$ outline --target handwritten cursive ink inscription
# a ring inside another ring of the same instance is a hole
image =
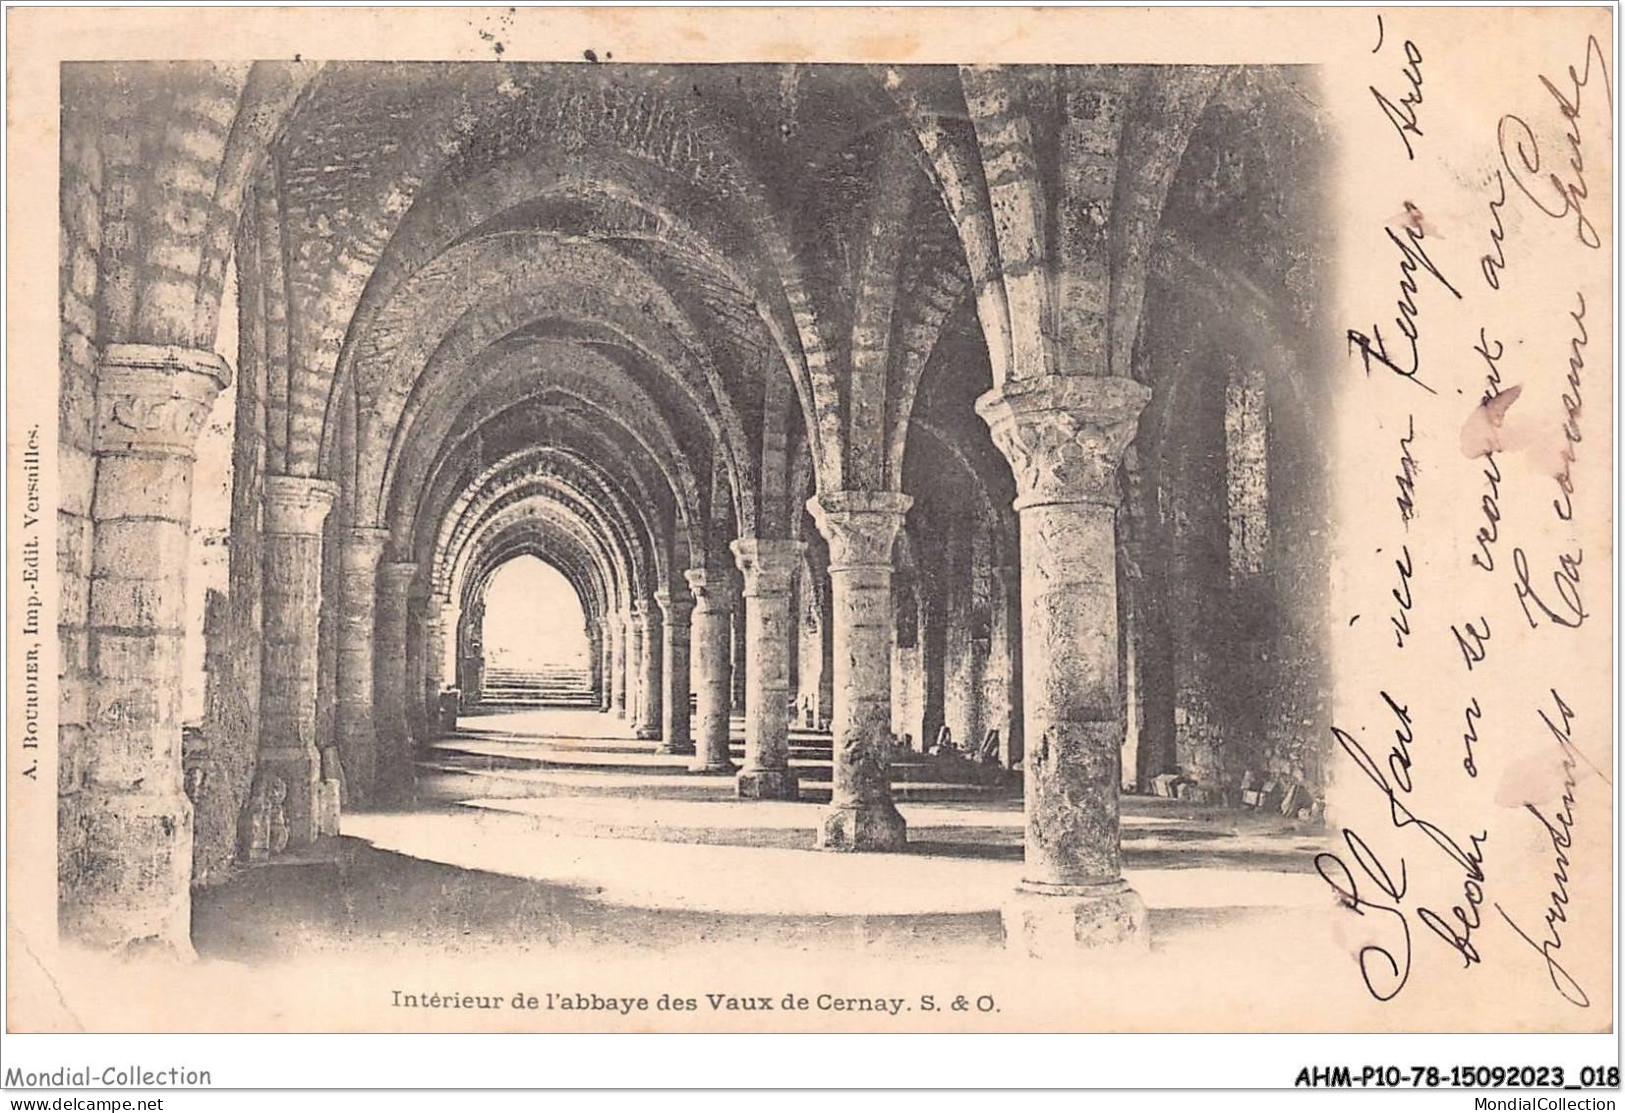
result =
[[[1484,571],[1493,572],[1495,568],[1493,548],[1499,539],[1499,525],[1501,518],[1499,502],[1502,473],[1492,451],[1484,453],[1485,466],[1482,471],[1487,489],[1480,499],[1480,511],[1486,522],[1476,530],[1475,539],[1478,550],[1469,557],[1472,564]],[[1485,329],[1481,328],[1478,343],[1473,347],[1487,365],[1486,386],[1482,401],[1487,404],[1499,395],[1501,382],[1499,363],[1504,354],[1504,345],[1498,340],[1490,342]]]
[[[1399,608],[1398,612],[1390,616],[1390,622],[1395,634],[1397,648],[1403,649],[1412,631],[1408,615],[1414,604],[1413,594],[1410,584],[1414,571],[1411,555],[1407,546],[1401,546],[1401,558],[1395,560],[1394,565],[1399,578],[1399,585],[1391,590],[1391,596]]]
[[[1486,659],[1487,652],[1486,646],[1491,637],[1490,625],[1484,617],[1479,618],[1482,630],[1472,622],[1464,623],[1465,631],[1453,625],[1450,629],[1469,671]]]
[[[1578,309],[1569,313],[1576,330],[1569,342],[1570,349],[1566,387],[1562,399],[1565,414],[1564,429],[1565,443],[1560,454],[1561,466],[1556,478],[1560,495],[1552,504],[1559,520],[1571,521],[1573,514],[1572,498],[1574,490],[1572,467],[1576,459],[1575,447],[1582,439],[1579,424],[1581,408],[1581,382],[1585,364],[1583,349],[1587,346],[1589,334],[1585,321],[1586,303],[1583,295],[1577,291]]]
[[[1395,477],[1398,493],[1396,502],[1402,521],[1407,528],[1416,515],[1415,500],[1415,482],[1419,467],[1413,449],[1415,435],[1414,415],[1407,415],[1407,434],[1399,438],[1400,450],[1399,469]]]
[[[1451,908],[1451,921],[1428,908],[1418,908],[1417,918],[1470,965],[1481,960],[1470,936],[1479,925],[1478,908],[1484,900],[1483,844],[1488,841],[1488,831],[1469,836],[1465,847],[1433,821],[1417,816],[1401,798],[1412,790],[1409,749],[1413,736],[1407,707],[1384,691],[1381,695],[1399,723],[1387,762],[1387,774],[1355,737],[1333,725],[1333,736],[1367,779],[1388,801],[1391,824],[1398,830],[1413,829],[1422,834],[1464,872],[1465,905]],[[1406,862],[1399,858],[1396,876],[1354,831],[1344,828],[1343,837],[1357,867],[1393,904],[1362,898],[1352,870],[1337,855],[1323,851],[1315,857],[1317,873],[1332,888],[1344,906],[1364,916],[1368,910],[1384,912],[1396,918],[1401,929],[1388,946],[1367,945],[1360,950],[1358,960],[1366,988],[1376,1000],[1389,1001],[1403,989],[1411,969],[1411,935],[1408,920],[1400,906],[1407,891]]]
[[[1423,133],[1418,123],[1417,108],[1423,104],[1422,53],[1413,41],[1406,39],[1402,46],[1405,62],[1401,69],[1401,77],[1409,88],[1395,101],[1373,86],[1368,87],[1379,108],[1395,130],[1404,145],[1408,160],[1414,160],[1415,154],[1411,136],[1422,137]],[[1381,51],[1383,40],[1383,27],[1379,16],[1379,43],[1372,53]]]
[[[1418,274],[1427,274],[1459,301],[1463,296],[1432,260],[1423,245],[1426,235],[1419,209],[1407,200],[1405,210],[1410,219],[1405,223],[1403,237],[1391,227],[1385,227],[1385,234],[1400,254],[1399,296],[1396,302],[1398,313],[1394,320],[1409,350],[1391,355],[1379,326],[1373,325],[1369,335],[1354,329],[1346,331],[1349,352],[1359,351],[1364,371],[1369,377],[1373,362],[1433,393],[1438,392],[1421,380],[1420,330],[1417,321],[1421,311],[1417,299],[1420,289]]]
[[[1506,269],[1507,263],[1504,247],[1505,227],[1501,212],[1507,202],[1507,193],[1503,171],[1496,171],[1493,178],[1498,196],[1487,204],[1492,225],[1489,234],[1491,249],[1480,257],[1481,273],[1487,285],[1493,290],[1500,290],[1500,273]]]
[[[1543,826],[1554,850],[1553,888],[1548,893],[1549,900],[1544,913],[1545,937],[1538,941],[1512,918],[1500,903],[1493,905],[1506,923],[1533,949],[1543,957],[1552,986],[1564,999],[1581,1008],[1590,1007],[1589,996],[1557,957],[1564,943],[1558,925],[1568,923],[1569,889],[1575,798],[1577,755],[1572,743],[1572,725],[1575,714],[1554,687],[1551,692],[1560,722],[1555,723],[1544,709],[1537,713],[1559,746],[1564,774],[1560,808],[1549,816],[1531,803],[1524,807]]]
[[[1544,600],[1531,584],[1527,556],[1521,547],[1513,550],[1513,562],[1516,579],[1515,592],[1530,628],[1537,629],[1542,621],[1531,609],[1531,605],[1546,620],[1559,627],[1578,628],[1588,616],[1580,592],[1582,552],[1559,554],[1557,569],[1550,574],[1555,594],[1548,594]],[[1557,609],[1547,603],[1546,599],[1552,600]]]
[[[1474,748],[1479,743],[1478,724],[1484,716],[1477,697],[1471,698],[1464,711],[1465,728],[1462,736],[1465,755],[1462,764],[1469,777],[1476,778],[1478,774],[1475,757]]]
[[[1329,852],[1320,852],[1315,859],[1316,872],[1332,889],[1344,907],[1364,917],[1368,910],[1385,914],[1395,922],[1381,921],[1398,930],[1386,945],[1366,944],[1358,951],[1357,960],[1367,991],[1378,1001],[1389,1001],[1399,994],[1408,980],[1411,966],[1411,937],[1409,923],[1398,905],[1406,890],[1404,863],[1400,862],[1397,882],[1361,837],[1352,830],[1344,829],[1343,838],[1351,856],[1362,872],[1394,905],[1364,899],[1352,872],[1342,859]],[[1395,958],[1395,949],[1401,957]]]
[[[1552,219],[1572,220],[1577,240],[1588,248],[1600,249],[1602,240],[1584,208],[1589,196],[1580,123],[1583,91],[1589,87],[1595,62],[1609,110],[1612,106],[1611,84],[1603,51],[1595,36],[1589,36],[1587,42],[1583,73],[1577,74],[1572,65],[1567,70],[1565,91],[1544,75],[1538,77],[1566,122],[1565,142],[1569,150],[1568,169],[1570,176],[1548,171],[1543,183],[1534,180],[1543,173],[1543,161],[1535,133],[1522,117],[1511,114],[1502,117],[1498,129],[1498,144],[1504,165],[1514,184],[1539,212]]]

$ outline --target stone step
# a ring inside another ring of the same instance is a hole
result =
[[[554,774],[619,772],[624,773],[659,773],[659,769],[633,769],[623,765],[604,766],[595,764],[538,762],[526,759],[471,754],[467,760],[439,754],[419,761],[416,766],[422,775],[461,775],[502,779],[507,775],[545,772]],[[892,781],[892,794],[900,802],[963,802],[1001,796],[999,786],[918,781]],[[543,795],[638,796],[647,790],[630,780],[626,787],[604,782],[559,780],[537,788]],[[799,801],[826,805],[832,798],[832,782],[811,770],[798,770],[802,775],[798,785]],[[693,775],[694,799],[715,799],[714,777]],[[683,798],[680,789],[662,789],[664,798]],[[537,782],[527,779],[520,783],[534,786]]]
[[[890,766],[893,783],[929,782],[973,785],[1008,783],[1020,785],[1020,775],[994,767],[981,766],[972,762],[929,758],[919,753],[904,757],[894,757]],[[833,741],[826,735],[820,740],[813,737],[798,740],[793,733],[788,755],[792,768],[829,769],[833,766]],[[745,749],[743,740],[733,740],[730,745],[730,754],[736,765],[743,764]]]
[[[482,705],[493,706],[589,708],[597,707],[598,698],[592,687],[590,670],[582,667],[563,665],[543,665],[527,668],[504,666],[488,667],[484,675],[480,697]]]
[[[443,768],[467,772],[488,772],[525,769],[640,774],[656,769],[685,770],[689,758],[679,755],[657,755],[650,750],[614,748],[552,747],[542,742],[522,744],[521,750],[508,747],[500,754],[481,751],[473,738],[461,746],[452,738],[436,745],[426,761]],[[926,761],[901,760],[893,763],[890,769],[893,786],[943,786],[980,788],[999,783],[1000,778],[974,778],[964,770]],[[829,784],[834,764],[829,755],[802,758],[792,754],[789,765],[807,785]],[[735,765],[742,765],[742,751],[734,754]]]

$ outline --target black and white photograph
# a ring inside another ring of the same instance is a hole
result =
[[[1380,1058],[1383,1085],[1617,1088],[1613,688],[1613,14],[1607,9],[163,9],[8,9],[7,1032],[15,1033],[852,1033],[995,1033],[1594,1033],[1612,1055]],[[69,1090],[38,1063],[5,1085]],[[1279,1063],[1251,1085],[1307,1084]]]

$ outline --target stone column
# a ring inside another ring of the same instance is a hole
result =
[[[364,806],[373,800],[377,763],[377,737],[373,708],[374,685],[373,680],[374,637],[377,568],[389,531],[365,526],[352,530],[341,552],[341,591],[335,735],[338,741],[346,799],[351,805]]]
[[[815,722],[811,725],[820,730],[828,729],[833,714],[834,688],[834,678],[832,625],[833,621],[830,595],[826,584],[820,594],[820,609],[818,625],[818,635],[820,643],[820,660],[816,717]]]
[[[628,663],[627,638],[629,620],[624,612],[610,615],[605,621],[611,645],[612,680],[612,709],[617,717],[624,719],[628,717],[628,693],[627,670]]]
[[[462,615],[458,631],[458,684],[461,708],[465,710],[480,705],[483,695],[484,662],[483,649],[483,624],[485,605],[483,601],[472,603]]]
[[[608,713],[613,709],[613,693],[615,672],[614,663],[614,640],[610,616],[601,616],[597,621],[599,633],[600,673],[601,680],[599,696],[599,708],[601,712]]]
[[[947,611],[944,586],[931,579],[923,578],[917,586],[917,623],[919,675],[920,680],[918,725],[919,733],[918,749],[928,751],[936,742],[941,728],[946,722]]]
[[[600,700],[603,689],[602,658],[602,623],[596,619],[591,619],[585,624],[584,633],[588,642],[588,656],[589,686],[594,695],[595,700]]]
[[[431,599],[424,588],[409,589],[406,604],[405,654],[403,700],[407,739],[414,744],[426,737],[426,719],[424,715],[424,695],[427,672],[426,655],[427,623]]]
[[[457,709],[461,710],[461,640],[463,613],[459,603],[449,599],[443,603],[445,650],[441,666],[446,688],[457,693],[459,701]]]
[[[431,596],[427,601],[423,619],[423,680],[420,699],[425,730],[424,740],[440,738],[440,719],[439,706],[440,694],[445,688],[445,664],[447,631],[454,628],[449,602],[437,596]]]
[[[835,675],[832,725],[834,752],[833,802],[819,829],[818,846],[834,850],[897,850],[906,843],[906,827],[892,800],[890,786],[892,623],[892,548],[912,499],[898,492],[841,491],[814,497],[807,505],[829,545]]]
[[[191,955],[189,886],[192,860],[192,808],[183,790],[181,701],[186,579],[196,441],[220,389],[230,383],[230,366],[213,352],[156,346],[118,344],[103,351],[97,378],[92,570],[89,588],[90,747],[80,774],[82,789],[58,809],[62,844],[76,849],[60,863],[59,925],[64,936],[93,947],[112,950],[151,939],[181,955]]]
[[[641,645],[638,656],[640,669],[638,716],[636,723],[636,737],[645,740],[653,740],[661,737],[663,718],[663,650],[660,618],[655,605],[641,601],[637,608],[641,619],[639,627]]]
[[[798,799],[798,783],[788,763],[788,721],[791,583],[801,559],[802,543],[788,540],[740,539],[731,545],[744,580],[746,648],[745,737],[745,764],[736,781],[738,796],[761,799]]]
[[[398,801],[412,784],[412,756],[406,721],[406,695],[408,687],[405,653],[408,618],[408,593],[418,565],[408,562],[387,562],[379,566],[377,581],[377,601],[374,668],[378,753],[377,792],[380,799]]]
[[[746,607],[741,606],[735,611],[730,632],[731,673],[730,706],[730,716],[744,716],[747,704],[747,652],[748,640]]]
[[[989,702],[990,724],[1000,730],[1000,762],[1007,770],[1023,760],[1022,667],[1020,571],[1015,565],[997,565],[992,570],[994,588],[993,635],[989,657],[990,688],[995,690]]]
[[[735,597],[732,573],[692,569],[684,574],[695,599],[691,639],[698,684],[696,705],[695,758],[690,770],[701,773],[732,773],[734,769],[730,754],[730,711],[732,684],[732,628]]]
[[[641,603],[634,603],[624,618],[624,634],[626,645],[626,717],[635,734],[644,724],[643,713],[643,682],[644,678],[643,657],[646,618]]]
[[[323,526],[339,491],[336,483],[312,478],[276,475],[265,478],[263,541],[263,651],[261,663],[260,741],[256,776],[262,780],[276,779],[283,785],[290,846],[307,845],[319,837],[338,833],[339,785],[337,779],[324,779],[317,743],[318,635],[320,615]]]
[[[953,743],[960,753],[974,755],[981,745],[987,717],[983,702],[983,667],[986,656],[985,642],[980,648],[971,634],[969,613],[962,612],[953,616],[947,631],[948,650],[945,664],[946,672],[944,683],[944,722],[948,726]]]
[[[1020,516],[1023,693],[1025,746],[1025,861],[1019,891],[1006,914],[1007,933],[1034,954],[1077,946],[1116,943],[1148,944],[1146,906],[1121,878],[1118,796],[1124,723],[1120,700],[1115,528],[1118,462],[1136,432],[1136,420],[1150,393],[1147,387],[1122,377],[1048,376],[1010,383],[978,400],[977,408],[1013,468],[1018,494],[1014,506]]]
[[[690,653],[690,616],[695,607],[695,600],[684,591],[674,595],[662,589],[654,595],[662,615],[662,720],[660,753],[692,755],[696,748],[691,734],[690,681],[691,668]]]

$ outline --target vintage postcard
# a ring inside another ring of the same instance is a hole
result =
[[[1613,469],[1614,28],[1611,8],[31,9],[9,11],[7,1029],[11,1032],[1612,1032],[1614,1021]],[[1506,1085],[1610,1085],[1561,1058],[1498,1063]],[[1442,1064],[1446,1086],[1493,1082]]]

